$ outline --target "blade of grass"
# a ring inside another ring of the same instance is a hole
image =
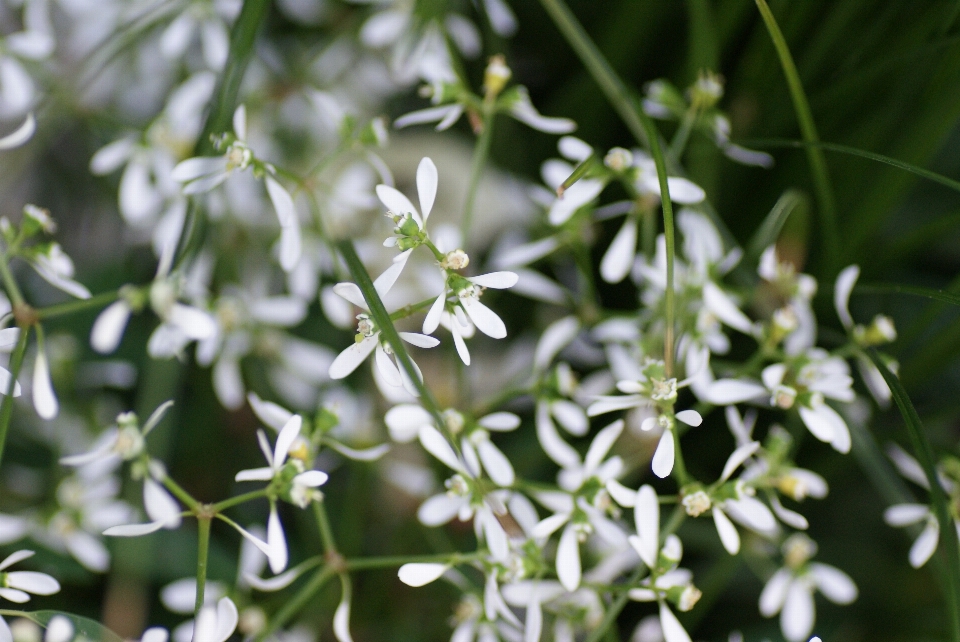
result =
[[[240,86],[247,67],[252,57],[256,35],[271,4],[270,0],[245,0],[231,31],[229,54],[205,122],[194,149],[194,157],[215,152],[211,135],[226,131],[230,127],[233,113],[236,109]],[[191,200],[175,253],[174,265],[178,266],[197,248],[203,221],[195,203]]]
[[[799,207],[805,207],[808,203],[807,196],[798,190],[788,189],[779,198],[751,239],[746,248],[746,261],[749,265],[754,266],[765,249],[775,243],[788,217]]]
[[[809,147],[806,151],[815,189],[822,226],[826,261],[826,267],[823,272],[830,275],[834,274],[839,264],[839,233],[836,220],[836,203],[825,159],[822,151],[815,147]],[[805,141],[814,143],[819,141],[819,137],[809,104],[793,59],[783,35],[765,0],[755,0],[778,55],[787,82],[801,132]]]
[[[934,452],[926,436],[920,419],[902,383],[886,366],[875,350],[870,350],[866,353],[882,375],[890,389],[894,400],[906,425],[909,441],[929,483],[931,501],[940,526],[941,537],[940,554],[945,564],[949,581],[945,601],[953,642],[960,642],[960,570],[960,547],[956,536],[954,523],[948,509],[948,499],[940,484],[936,470]]]
[[[946,291],[920,287],[894,284],[871,284],[858,284],[854,289],[854,293],[892,293],[912,295],[923,297],[954,305],[960,306],[960,295],[950,293]]]

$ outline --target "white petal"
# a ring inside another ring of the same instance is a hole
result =
[[[561,584],[569,591],[574,591],[579,587],[581,578],[581,567],[578,538],[576,530],[572,524],[568,524],[561,535],[556,554],[556,571]]]
[[[548,537],[569,521],[571,515],[564,513],[558,513],[544,519],[535,525],[532,531],[532,536],[537,539]]]
[[[25,592],[16,589],[8,588],[0,588],[0,598],[2,598],[15,603],[25,603],[30,600],[30,596]],[[1,615],[0,619],[2,619]]]
[[[262,400],[256,393],[248,393],[247,398],[254,413],[262,422],[271,428],[279,432],[287,422],[293,415],[291,412],[272,402]]]
[[[375,353],[375,359],[377,368],[385,383],[392,386],[401,386],[403,382],[401,378],[401,374],[397,367],[387,354],[382,345],[378,344]]]
[[[582,436],[586,435],[589,429],[589,423],[587,415],[579,405],[569,400],[560,399],[550,403],[550,411],[563,428],[569,433],[576,436]]]
[[[422,446],[431,454],[443,463],[452,469],[462,473],[467,472],[450,445],[445,438],[436,428],[431,425],[423,425],[419,431],[419,439]]]
[[[673,202],[684,204],[694,204],[702,202],[706,196],[704,190],[697,185],[686,179],[679,177],[667,177],[668,189],[670,193],[670,197]]]
[[[147,513],[152,521],[161,523],[165,528],[172,529],[179,527],[181,521],[180,508],[170,493],[154,480],[148,477],[144,481],[144,505]]]
[[[169,59],[176,59],[181,57],[184,53],[189,45],[196,24],[191,15],[187,12],[183,12],[164,29],[159,41],[159,48],[162,55]]]
[[[43,573],[28,571],[15,571],[7,574],[7,586],[11,588],[20,590],[37,595],[52,595],[60,590],[60,584],[51,576]]]
[[[127,166],[122,175],[119,188],[119,204],[120,210],[127,222],[136,225],[141,225],[155,217],[160,210],[161,202],[160,196],[152,184],[150,176],[150,169],[135,157]]]
[[[506,337],[507,333],[504,323],[496,313],[491,310],[477,299],[469,296],[460,298],[461,305],[478,329],[489,337],[496,339],[501,339]]]
[[[637,236],[637,224],[634,218],[629,216],[614,238],[604,255],[600,265],[600,273],[604,281],[608,283],[618,283],[624,279],[630,271],[633,265],[636,252]]]
[[[739,551],[740,545],[740,538],[737,529],[721,509],[717,507],[713,507],[712,513],[716,527],[722,543],[727,552],[732,555],[736,555]]]
[[[271,481],[275,472],[271,467],[263,467],[261,468],[242,470],[237,473],[234,480],[238,482],[251,481]]]
[[[387,209],[387,210],[395,215],[400,215],[409,213],[420,226],[423,227],[423,222],[419,214],[416,209],[407,197],[394,188],[386,185],[381,184],[376,186],[376,192],[378,197]]]
[[[730,478],[734,471],[759,449],[761,443],[754,441],[743,445],[739,447],[731,454],[726,463],[719,481],[725,481]]]
[[[228,57],[229,51],[229,35],[223,23],[215,19],[205,21],[201,27],[201,41],[204,60],[209,68],[218,71],[222,69]],[[234,129],[241,141],[246,138],[246,132],[240,133],[236,131],[236,111],[234,117]],[[245,130],[245,122],[243,125]]]
[[[576,129],[576,123],[572,120],[566,118],[554,117],[547,117],[542,115],[528,102],[517,101],[510,108],[510,114],[517,120],[524,123],[533,128],[546,133],[555,134],[564,134],[572,132]]]
[[[348,301],[354,305],[364,310],[368,310],[366,302],[360,289],[355,283],[343,282],[333,286],[333,292],[342,298]]]
[[[849,330],[853,325],[853,320],[849,310],[849,298],[855,284],[859,276],[860,271],[858,265],[850,265],[842,270],[837,277],[834,288],[834,305],[838,316],[845,328]]]
[[[288,454],[291,447],[299,435],[302,427],[302,417],[299,415],[293,415],[287,422],[281,430],[278,436],[274,451],[273,464],[274,468],[280,468],[284,462]]]
[[[660,603],[660,622],[665,642],[691,642],[691,638],[673,613],[665,603]]]
[[[781,630],[788,642],[802,642],[806,640],[812,630],[815,618],[815,611],[813,597],[811,591],[801,581],[794,581],[789,585],[780,619]]]
[[[920,568],[928,561],[935,551],[938,545],[939,535],[939,523],[934,519],[929,519],[925,527],[912,546],[909,553],[909,562],[913,568]]]
[[[27,142],[35,132],[36,128],[36,122],[32,113],[29,113],[22,125],[14,131],[0,139],[0,150],[3,150],[15,148]]]
[[[416,179],[419,198],[424,223],[426,223],[432,209],[436,196],[438,181],[438,173],[437,168],[433,161],[428,157],[424,157],[419,164],[417,171]]]
[[[354,343],[340,353],[334,360],[329,369],[329,375],[331,379],[341,379],[352,373],[370,354],[379,344],[378,338],[380,333],[370,337],[366,337],[359,343]]]
[[[524,626],[524,635],[523,642],[539,642],[541,637],[543,622],[543,617],[540,599],[540,591],[539,582],[534,582],[529,592],[529,597]]]
[[[385,455],[390,449],[390,445],[385,443],[370,448],[358,449],[351,448],[332,439],[325,439],[324,443],[346,457],[355,461],[376,461]]]
[[[217,602],[217,621],[215,642],[225,642],[233,633],[239,621],[239,616],[237,608],[230,598],[224,597]]]
[[[158,531],[164,527],[163,522],[150,522],[152,523],[122,525],[116,526],[106,529],[102,534],[106,536],[129,537],[136,537],[152,533]]]
[[[484,287],[496,289],[506,289],[514,286],[518,282],[518,277],[516,273],[508,271],[499,271],[468,278],[471,282]]]
[[[497,486],[508,487],[513,485],[515,478],[515,472],[509,460],[490,440],[482,440],[477,447],[479,456],[483,465],[484,469]]]
[[[785,601],[787,592],[793,576],[787,568],[780,568],[770,578],[765,585],[759,600],[759,610],[762,616],[767,617],[771,617],[781,610]]]
[[[228,410],[238,410],[243,404],[245,390],[239,360],[222,355],[215,364],[213,370],[213,384],[216,395],[221,404]]]
[[[110,559],[109,553],[100,539],[83,531],[76,531],[67,537],[65,545],[69,552],[79,563],[92,572],[103,573],[108,570]]]
[[[210,314],[197,308],[179,303],[175,303],[170,310],[168,321],[179,329],[186,336],[191,339],[200,340],[212,337],[217,330],[216,322]]]
[[[103,354],[111,353],[118,347],[131,313],[129,305],[125,301],[121,300],[115,302],[106,308],[99,314],[92,327],[90,340],[92,348],[97,352]]]
[[[468,366],[471,364],[471,356],[461,333],[456,322],[451,324],[451,333],[453,337],[455,345],[458,355],[463,363]]]
[[[580,321],[574,316],[567,316],[550,324],[543,332],[535,350],[534,363],[534,370],[539,372],[545,369],[559,352],[575,338],[580,329]]]
[[[478,425],[488,430],[501,432],[505,432],[514,430],[520,426],[521,421],[519,417],[513,413],[507,412],[496,412],[484,416],[477,421]]]
[[[69,642],[74,639],[75,628],[69,619],[63,615],[56,615],[48,622],[44,637],[44,642]]]
[[[774,533],[778,527],[775,519],[769,508],[762,502],[754,497],[744,496],[739,499],[730,499],[725,502],[725,509],[734,520],[751,529],[763,533]]]
[[[316,470],[311,470],[299,474],[294,477],[294,480],[296,484],[313,488],[323,485],[328,479],[328,475],[322,471]]]
[[[581,463],[580,454],[561,438],[550,416],[549,406],[542,402],[537,405],[535,425],[539,442],[545,453],[556,463],[564,468],[577,468]]]
[[[662,435],[652,461],[652,469],[655,475],[661,478],[669,476],[673,469],[675,456],[675,446],[673,434],[672,430],[665,430]]]
[[[405,266],[408,259],[412,252],[412,249],[403,252],[395,257],[391,265],[380,275],[374,281],[374,288],[380,297],[384,297],[390,290],[396,282]]]
[[[234,132],[237,138],[241,140],[246,140],[247,136],[247,115],[245,105],[241,104],[236,109],[232,117],[232,124]],[[273,180],[268,177],[268,183]]]
[[[704,304],[709,311],[725,324],[746,334],[753,334],[753,324],[749,319],[737,306],[730,297],[711,281],[707,281],[704,285],[703,290]]]
[[[899,504],[888,507],[884,512],[884,520],[888,525],[896,527],[906,526],[928,518],[931,514],[929,506],[921,504]]]
[[[782,506],[782,505],[775,495],[770,498],[772,511],[779,520],[791,527],[800,530],[805,530],[810,526],[807,520],[803,515]]]
[[[676,413],[675,418],[680,421],[692,427],[697,427],[701,425],[703,420],[701,415],[696,410],[684,410]]]
[[[0,571],[1,571],[25,559],[27,559],[35,555],[35,552],[30,550],[21,550],[8,555],[0,564]]]
[[[294,569],[268,579],[264,579],[252,574],[245,574],[244,578],[248,585],[253,588],[260,591],[269,592],[280,590],[288,586],[299,577],[300,573],[295,569]]]
[[[447,294],[445,289],[434,302],[424,320],[422,330],[424,334],[431,334],[436,330],[440,323],[441,317],[444,310],[444,304],[446,300]]]
[[[655,566],[659,550],[659,502],[655,491],[650,485],[644,485],[638,490],[634,508],[635,525],[640,541],[640,548],[637,552],[646,565],[651,568]]]
[[[449,567],[448,565],[436,563],[409,563],[401,566],[398,572],[398,577],[403,583],[413,587],[419,587],[431,583],[443,575]]]
[[[345,591],[342,599],[335,612],[333,620],[333,628],[335,636],[339,642],[353,642],[349,631],[350,603],[350,597],[349,593]]]
[[[836,604],[849,604],[856,600],[858,595],[858,590],[854,582],[847,574],[832,566],[812,561],[810,565],[810,573],[815,580],[818,588],[823,595]]]
[[[401,116],[394,121],[394,127],[400,129],[411,125],[435,122],[441,122],[455,113],[457,118],[462,114],[463,110],[462,106],[458,104],[456,105],[447,105],[423,109],[410,112]]]
[[[165,628],[159,627],[151,627],[144,631],[140,639],[140,642],[168,642],[169,638],[169,633]]]
[[[47,358],[44,349],[39,346],[33,374],[33,403],[38,415],[43,419],[50,420],[57,416],[59,409],[59,404],[52,386]]]
[[[192,181],[198,178],[223,171],[225,167],[225,162],[223,157],[193,157],[185,160],[176,165],[172,171],[171,178],[178,182],[185,182]]]
[[[610,449],[622,433],[625,424],[622,419],[614,422],[597,433],[592,442],[584,459],[584,476],[590,476],[598,468]]]
[[[634,507],[636,499],[636,492],[628,488],[615,479],[611,479],[606,483],[605,488],[617,504],[625,508]]]
[[[274,574],[280,573],[286,568],[288,560],[288,552],[284,532],[275,505],[271,505],[267,528],[267,544],[270,550],[268,554],[268,559],[270,567]]]
[[[405,444],[417,437],[421,425],[430,425],[434,422],[432,416],[420,406],[413,404],[398,404],[389,410],[384,417],[392,439]]]
[[[422,504],[418,510],[418,520],[423,524],[427,526],[438,526],[446,523],[453,519],[457,515],[465,500],[460,497],[453,496],[443,493],[429,498]]]
[[[276,296],[257,299],[249,304],[249,313],[256,320],[264,324],[283,327],[292,327],[298,325],[307,315],[307,303],[300,298],[289,296]]]
[[[134,144],[134,138],[121,138],[99,149],[90,160],[90,172],[99,176],[112,173],[116,171],[130,158],[130,154],[133,150]]]
[[[726,405],[735,404],[767,397],[768,393],[765,387],[753,381],[747,380],[723,379],[717,381],[710,385],[707,391],[707,401],[716,405]]]
[[[398,332],[399,336],[406,342],[421,348],[425,348],[426,349],[435,347],[439,344],[439,340],[431,336],[417,333],[405,332]]]
[[[485,506],[477,510],[477,517],[481,523],[485,541],[492,557],[494,561],[506,562],[510,553],[509,540],[505,530],[489,508]]]
[[[13,396],[18,397],[21,395],[22,391],[20,383],[16,381],[12,381],[12,376],[8,371],[0,367],[0,394],[5,394],[10,388],[11,383],[13,383]]]

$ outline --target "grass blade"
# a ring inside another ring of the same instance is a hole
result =
[[[798,208],[805,208],[808,204],[808,199],[800,190],[788,189],[782,194],[755,233],[748,244],[746,250],[746,262],[752,266],[756,264],[760,256],[765,249],[776,242],[783,227],[790,215]]]
[[[874,349],[866,353],[878,369],[892,392],[893,398],[905,423],[909,440],[914,452],[922,467],[930,486],[930,495],[934,510],[940,525],[941,538],[940,545],[940,552],[945,562],[948,579],[948,589],[945,598],[948,617],[951,624],[952,639],[956,642],[960,642],[960,560],[960,548],[953,520],[948,510],[948,499],[940,484],[935,467],[935,457],[916,410],[900,380],[889,370]]]
[[[954,305],[960,306],[960,296],[946,291],[920,287],[894,284],[860,284],[854,287],[854,293],[860,294],[875,293],[891,293],[913,295],[931,299]]]

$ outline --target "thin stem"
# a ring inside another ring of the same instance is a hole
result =
[[[542,5],[602,90],[611,104],[637,140],[644,145],[648,144],[646,132],[635,100],[580,24],[563,0],[540,0]]]
[[[268,496],[268,490],[266,488],[255,491],[253,491],[230,498],[214,504],[212,507],[214,512],[219,512],[243,503]]]
[[[623,590],[609,607],[599,627],[593,631],[587,639],[587,642],[598,642],[603,639],[608,629],[615,624],[617,618],[629,600],[629,590]],[[629,587],[634,585],[641,579],[642,575],[645,570],[645,566],[640,566],[629,579],[626,585]]]
[[[664,220],[664,232],[666,244],[666,279],[665,302],[664,359],[667,378],[674,376],[675,311],[674,271],[675,251],[675,237],[673,208],[668,185],[666,165],[660,144],[659,138],[653,123],[649,118],[644,118],[643,123],[648,135],[650,153],[655,163],[659,182]]]
[[[338,553],[337,548],[330,523],[326,512],[324,503],[316,500],[313,504],[315,518],[319,529],[324,552],[329,555]]]
[[[442,563],[454,566],[475,561],[484,560],[487,555],[486,551],[472,554],[450,553],[444,554],[395,556],[360,558],[346,560],[344,565],[347,571],[380,569],[398,567],[408,563]]]
[[[434,418],[439,428],[445,435],[454,449],[458,450],[457,441],[450,435],[438,404],[431,391],[426,387],[408,354],[391,319],[351,241],[344,240],[337,243],[337,247],[362,293],[377,326],[392,349],[401,365],[420,394],[420,402]]]
[[[10,363],[10,380],[0,405],[0,460],[1,462],[13,408],[13,392],[16,386],[16,381],[23,363],[30,327],[20,328],[20,335],[12,355]]]
[[[836,268],[839,258],[839,236],[836,218],[836,203],[823,151],[818,147],[819,137],[809,104],[787,43],[768,5],[766,0],[755,0],[757,6],[776,50],[787,81],[794,108],[804,141],[812,145],[805,149],[813,180],[821,219],[826,257],[826,273],[832,275]]]
[[[675,456],[674,469],[677,478],[681,486],[687,484],[690,480],[681,451],[680,442],[680,435],[678,430],[672,430],[675,450]]]
[[[161,481],[162,484],[194,513],[198,513],[201,506],[200,502],[194,498],[181,487],[171,478],[169,476],[165,476]]]
[[[485,108],[483,118],[483,127],[476,144],[473,156],[469,183],[461,226],[464,242],[467,243],[472,222],[476,197],[481,177],[488,158],[491,144],[494,118],[492,110]]]
[[[119,290],[115,290],[96,295],[91,298],[71,301],[38,309],[36,311],[37,316],[40,320],[44,320],[83,311],[92,308],[98,308],[115,301],[120,297]]]
[[[199,614],[200,609],[204,603],[204,596],[207,571],[207,564],[210,534],[212,518],[210,516],[202,515],[198,517],[198,547],[196,580],[197,584],[196,589],[195,614]]]
[[[270,0],[244,0],[243,6],[232,28],[228,58],[205,123],[194,148],[194,155],[199,156],[214,152],[211,135],[226,131],[231,122],[232,115],[236,107],[241,83],[246,69],[253,55],[254,43],[259,28],[271,4]],[[176,248],[174,265],[179,266],[191,253],[190,248],[195,245],[196,232],[202,224],[197,204],[192,199]]]
[[[12,303],[14,309],[25,304],[24,298],[10,270],[8,263],[8,256],[4,255],[0,260],[0,277]]]
[[[693,128],[698,112],[697,108],[691,105],[686,112],[675,135],[670,144],[669,148],[672,156],[679,161],[681,158],[686,146]]]
[[[294,597],[285,603],[283,607],[274,616],[267,627],[255,638],[255,642],[262,642],[274,634],[279,628],[283,626],[305,606],[335,573],[330,567],[323,567],[316,572],[309,582],[302,587]]]

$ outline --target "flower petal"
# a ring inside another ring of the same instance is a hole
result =
[[[662,479],[670,475],[674,466],[675,452],[675,446],[673,434],[672,430],[665,430],[662,435],[651,463],[654,474]]]
[[[581,567],[578,536],[574,524],[567,524],[561,536],[556,553],[556,569],[559,581],[568,591],[575,591],[579,587],[581,578]]]
[[[720,537],[722,544],[729,554],[735,555],[739,552],[740,544],[740,538],[737,529],[722,510],[718,507],[713,507],[712,513],[717,531]]]
[[[660,620],[663,636],[665,642],[691,642],[691,638],[670,609],[665,603],[661,602],[660,607]]]
[[[856,265],[850,265],[842,270],[837,277],[834,288],[834,304],[836,312],[844,327],[849,330],[853,327],[853,320],[849,310],[849,298],[853,288],[860,274],[860,268]]]
[[[639,537],[640,547],[638,553],[646,565],[651,568],[655,566],[659,549],[659,501],[655,491],[650,485],[644,485],[637,492],[634,508],[635,527]]]
[[[482,303],[477,299],[470,296],[459,298],[462,307],[479,330],[488,336],[495,339],[504,339],[507,335],[506,327],[498,315]]]
[[[600,266],[600,274],[605,282],[615,284],[623,280],[629,273],[634,263],[637,241],[637,223],[633,217],[628,216],[624,224],[617,233],[603,257]]]
[[[369,337],[365,337],[360,343],[354,343],[340,353],[334,360],[329,369],[329,375],[331,379],[340,379],[344,378],[353,372],[370,354],[379,344],[378,338],[379,333]]]
[[[428,157],[424,157],[421,161],[418,167],[416,177],[418,193],[424,225],[428,219],[434,203],[437,191],[438,181],[438,173],[437,168],[433,161]]]
[[[401,566],[398,572],[398,577],[403,583],[413,587],[419,587],[430,583],[442,576],[444,572],[450,568],[448,564],[430,563],[409,563]]]

